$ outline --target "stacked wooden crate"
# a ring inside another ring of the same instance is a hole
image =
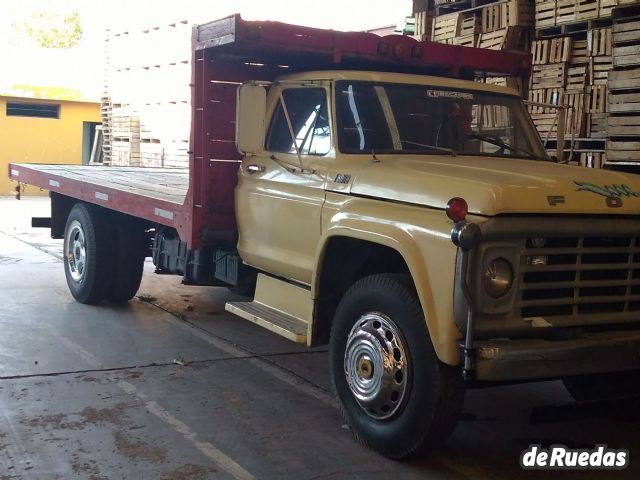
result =
[[[593,20],[610,18],[614,8],[618,6],[635,3],[638,0],[539,0],[535,2],[535,18],[536,28],[538,31],[543,30],[558,34],[565,34],[574,31],[580,31],[580,28],[572,28],[571,25],[574,25]],[[569,26],[567,29],[558,29],[554,30],[554,27],[562,27]]]
[[[503,0],[486,5],[437,16],[432,20],[432,28],[431,41],[467,46],[503,50],[527,50],[529,37],[534,20],[533,9],[533,2],[529,0]]]
[[[113,165],[124,165],[150,167],[176,167],[183,168],[188,166],[188,148],[191,117],[190,107],[191,51],[191,26],[186,22],[179,22],[134,32],[121,32],[109,36],[109,59],[110,65],[105,97],[109,98],[111,106],[104,123],[110,123],[111,141],[109,162]]]
[[[629,164],[635,162],[640,162],[640,6],[617,10],[614,15],[612,41],[613,45],[613,69],[610,73],[607,85],[609,114],[607,118],[607,141],[606,146],[607,162]]]

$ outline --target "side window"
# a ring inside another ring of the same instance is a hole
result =
[[[283,90],[283,96],[292,127],[296,142],[301,154],[308,155],[324,155],[329,152],[331,144],[326,95],[325,90],[320,88],[298,88]],[[267,138],[266,147],[269,151],[289,153],[295,154],[296,150],[291,135],[282,104],[279,100],[271,121]]]

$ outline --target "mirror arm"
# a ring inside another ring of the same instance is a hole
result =
[[[297,143],[288,111],[282,92],[280,89],[279,94],[280,100],[291,137],[297,155],[301,170],[304,170],[303,165],[299,148]]]

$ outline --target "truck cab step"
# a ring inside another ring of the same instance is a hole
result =
[[[284,280],[260,273],[257,278],[255,296],[252,302],[228,302],[225,306],[226,310],[263,327],[286,338],[299,343],[308,343],[308,333],[313,303],[309,289]]]
[[[263,327],[288,339],[300,343],[306,343],[307,337],[307,323],[300,319],[260,303],[254,302],[228,302],[225,306],[226,310]]]

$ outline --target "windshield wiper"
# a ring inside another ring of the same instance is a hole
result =
[[[500,138],[481,134],[470,133],[466,136],[481,140],[496,146],[501,147],[501,149],[508,149],[516,153],[521,153],[526,155],[531,158],[545,160],[534,153],[527,150],[522,149],[514,147],[501,140]]]
[[[455,150],[443,147],[425,144],[420,143],[406,140],[401,140],[401,143],[406,143],[412,145],[414,145],[436,151],[451,154],[449,155],[455,156],[458,154]]]

